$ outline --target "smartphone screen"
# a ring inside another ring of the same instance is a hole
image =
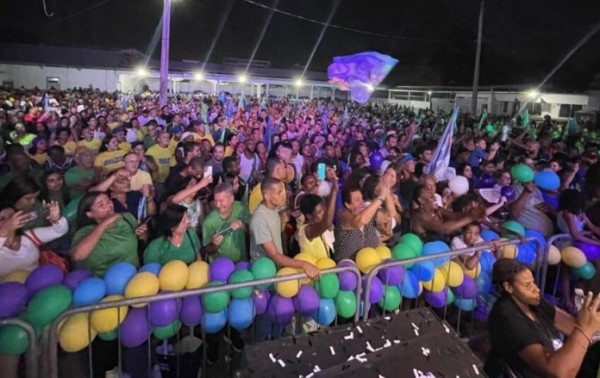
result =
[[[205,166],[204,171],[204,177],[209,177],[213,175],[213,167],[211,166]]]
[[[326,167],[324,163],[319,163],[317,169],[317,175],[319,180],[325,180],[325,171]]]

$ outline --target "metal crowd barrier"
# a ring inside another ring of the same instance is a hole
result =
[[[27,334],[29,341],[29,347],[26,353],[25,359],[26,367],[26,378],[36,378],[39,376],[38,365],[38,352],[37,337],[36,332],[33,326],[27,322],[17,318],[11,318],[9,319],[0,320],[0,326],[9,325],[14,325],[22,328]],[[15,358],[19,358],[17,355]]]
[[[542,275],[540,284],[540,288],[543,292],[544,288],[545,290],[548,267],[548,257],[550,248],[555,242],[563,240],[563,239],[568,240],[572,240],[572,236],[568,232],[563,234],[557,234],[550,237],[547,241],[545,249],[544,248],[543,258]],[[583,235],[591,235],[591,232],[584,232]],[[555,284],[555,288],[553,294],[555,294],[556,288],[556,282]],[[560,263],[557,268],[560,269]]]
[[[185,291],[164,293],[151,296],[128,299],[117,301],[106,302],[78,308],[71,309],[63,313],[51,324],[50,331],[44,341],[47,350],[44,370],[47,371],[50,378],[58,378],[58,332],[61,322],[73,315],[81,313],[88,313],[91,317],[91,313],[97,310],[140,304],[147,304],[158,301],[168,299],[175,299],[223,291],[229,291],[237,289],[294,280],[298,280],[309,277],[304,273],[296,273],[298,274],[280,276],[276,277],[220,286],[214,286]],[[322,274],[346,272],[353,272],[357,277],[357,286],[355,290],[355,294],[357,299],[356,311],[353,319],[355,323],[359,321],[360,301],[360,294],[362,291],[362,286],[361,273],[357,267],[353,266],[345,266],[322,270]],[[92,358],[92,347],[90,342],[88,348],[90,376],[92,376],[93,363]],[[119,357],[118,362],[119,374],[121,374],[121,346],[119,341]],[[204,354],[202,370],[203,376],[205,372],[206,352],[206,348],[204,348]],[[148,376],[150,376],[151,365],[148,367]],[[121,311],[117,311],[119,317]],[[149,365],[153,362],[149,359]],[[204,330],[201,335],[204,337]],[[120,324],[122,319],[118,319]],[[89,328],[87,332],[92,332]],[[152,352],[149,349],[148,354]]]

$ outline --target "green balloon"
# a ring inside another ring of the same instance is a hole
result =
[[[29,346],[29,339],[26,331],[22,328],[16,325],[9,324],[11,325],[6,325],[0,326],[0,354],[16,356],[26,352]]]
[[[160,340],[165,340],[169,339],[177,334],[181,328],[182,324],[180,320],[177,320],[166,326],[162,327],[157,327],[153,329],[153,335]]]
[[[62,211],[62,215],[67,219],[69,223],[73,223],[76,221],[78,209],[79,204],[83,196],[80,196],[73,199],[66,205]]]
[[[582,266],[578,268],[573,268],[574,273],[579,277],[586,280],[590,279],[594,277],[596,273],[596,270],[593,264],[588,261]]]
[[[446,303],[449,304],[453,303],[455,299],[455,297],[454,293],[449,286],[448,288],[447,286],[446,291],[446,295],[447,299]]]
[[[393,311],[399,308],[402,301],[402,298],[399,290],[397,286],[388,285],[384,285],[384,295],[382,299],[378,303],[379,307],[387,311]]]
[[[34,329],[38,338],[42,336],[45,327],[41,325],[38,325],[30,323],[30,324]],[[17,317],[20,319],[29,322],[26,316],[26,311],[24,311]]]
[[[218,291],[220,292],[207,293],[202,295],[202,301],[203,307],[206,312],[214,313],[219,312],[226,308],[229,303],[229,291]],[[221,281],[213,281],[209,282],[207,286],[222,286],[225,284]]]
[[[337,274],[333,273],[327,273],[322,275],[317,282],[317,290],[319,293],[321,298],[331,299],[335,298],[339,291],[339,280]]]
[[[534,177],[534,172],[528,165],[524,164],[518,164],[514,166],[513,167],[511,171],[511,172],[514,179],[522,183],[529,183],[533,181]]]
[[[409,245],[402,243],[398,244],[393,248],[392,253],[393,258],[397,260],[405,260],[417,257],[420,255],[416,252],[414,248]],[[406,270],[415,264],[409,264],[405,265]]]
[[[34,297],[30,300],[27,308],[25,312],[25,319],[34,325],[42,327],[48,325],[58,318],[60,314],[68,309],[71,304],[72,299],[71,292],[65,285],[53,285],[42,290],[34,295]]]
[[[232,284],[246,282],[254,280],[253,274],[248,270],[243,269],[239,270],[233,272],[229,279],[229,284]],[[251,294],[253,289],[251,286],[245,288],[235,289],[231,291],[231,296],[236,299],[243,299],[248,298]]]
[[[99,333],[98,336],[101,340],[108,341],[112,341],[117,339],[118,337],[118,328],[112,331],[103,333]]]
[[[250,270],[256,280],[267,278],[272,278],[276,276],[277,270],[276,266],[272,260],[266,257],[261,257],[253,262]],[[266,284],[262,285],[256,285],[259,289],[263,290],[269,287],[271,284]]]
[[[422,250],[423,246],[423,242],[420,238],[420,237],[413,233],[407,233],[401,236],[400,243],[403,244],[410,246],[416,253],[420,254]]]
[[[514,232],[521,236],[525,236],[525,229],[523,225],[522,225],[518,222],[513,220],[509,220],[502,224],[502,227],[506,229]],[[503,234],[505,237],[510,234],[505,235]]]
[[[351,291],[339,291],[339,292],[335,300],[338,315],[344,318],[350,318],[355,315],[356,309],[356,303],[357,305],[355,293]]]

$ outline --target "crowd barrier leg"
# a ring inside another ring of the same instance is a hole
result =
[[[26,332],[29,342],[29,346],[25,355],[26,371],[26,378],[36,378],[40,375],[38,363],[39,354],[36,331],[33,326],[24,320],[16,318],[11,318],[9,319],[0,320],[0,326],[6,326],[11,325],[20,327]],[[19,355],[14,357],[18,359]]]

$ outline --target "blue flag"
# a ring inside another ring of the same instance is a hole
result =
[[[460,107],[455,107],[452,115],[445,129],[433,154],[433,158],[426,168],[425,173],[429,175],[434,175],[438,181],[442,181],[447,180],[450,175],[452,175],[451,168],[449,168],[450,159],[452,147],[452,140],[454,131],[456,127],[456,123]]]
[[[271,116],[267,116],[265,129],[264,138],[264,142],[268,151],[272,150],[271,149],[271,145],[272,137],[271,139],[272,121]]]

